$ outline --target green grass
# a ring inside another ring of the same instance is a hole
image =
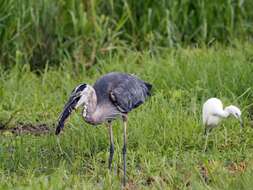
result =
[[[153,95],[146,103],[129,114],[127,168],[127,173],[130,189],[251,189],[253,184],[252,180],[253,170],[253,131],[252,127],[253,101],[253,45],[246,44],[228,48],[218,46],[208,49],[167,49],[156,55],[152,56],[144,52],[123,51],[100,60],[87,72],[81,64],[64,63],[60,68],[47,68],[39,75],[31,72],[28,64],[23,66],[19,65],[6,71],[0,66],[0,120],[3,124],[13,117],[8,123],[8,127],[14,127],[18,122],[31,123],[46,123],[53,129],[59,115],[71,91],[78,83],[85,82],[91,84],[101,75],[111,71],[122,71],[136,74],[154,85]],[[84,123],[79,113],[74,113],[68,121],[64,132],[58,138],[52,134],[39,136],[27,135],[16,136],[6,132],[0,135],[0,189],[119,189],[122,175],[122,158],[121,154],[123,133],[120,121],[114,122],[115,147],[116,151],[114,159],[114,170],[111,174],[107,169],[108,147],[108,138],[107,129],[102,126],[95,128]],[[234,104],[242,108],[245,125],[245,129],[241,130],[237,121],[229,118],[210,134],[207,152],[203,152],[204,145],[203,130],[201,122],[201,106],[206,99],[213,96],[221,98],[225,105]],[[201,173],[201,166],[208,174],[209,182],[205,183]]]
[[[0,64],[4,64],[7,68],[14,64],[23,64],[30,63],[32,69],[43,69],[47,63],[51,65],[59,65],[65,60],[73,60],[70,62],[87,64],[95,59],[90,55],[94,54],[96,60],[113,52],[117,52],[119,48],[125,48],[143,50],[150,50],[152,53],[157,51],[157,47],[211,46],[215,41],[226,44],[233,44],[235,40],[252,41],[253,31],[253,0],[197,0],[193,1],[185,0],[160,0],[159,2],[151,0],[76,0],[0,0]]]

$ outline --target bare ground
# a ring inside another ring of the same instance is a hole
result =
[[[44,124],[40,124],[22,123],[18,123],[15,127],[9,128],[8,128],[3,124],[0,123],[0,133],[6,132],[10,132],[17,135],[27,134],[40,135],[51,133],[52,131],[48,125]]]

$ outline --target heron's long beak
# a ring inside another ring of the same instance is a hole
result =
[[[56,129],[55,134],[58,135],[60,133],[64,126],[64,124],[67,119],[75,108],[75,107],[77,104],[81,96],[79,95],[81,94],[75,94],[71,96],[68,101],[65,105],[63,110],[59,118],[58,124]]]

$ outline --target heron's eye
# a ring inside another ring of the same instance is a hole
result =
[[[79,96],[74,100],[77,102],[80,100],[81,96]]]

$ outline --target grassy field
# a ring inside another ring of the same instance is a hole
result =
[[[7,71],[0,67],[0,122],[8,128],[13,128],[19,123],[38,125],[45,124],[52,129],[52,133],[37,136],[30,134],[15,135],[8,131],[2,131],[0,135],[0,189],[117,189],[121,188],[122,166],[122,158],[121,154],[123,134],[121,121],[114,122],[115,145],[116,151],[113,164],[113,172],[107,171],[108,146],[108,137],[107,130],[104,126],[94,127],[85,124],[79,113],[74,113],[69,120],[63,133],[57,138],[53,132],[58,116],[62,109],[72,89],[82,81],[92,85],[98,77],[110,71],[119,71],[134,73],[153,84],[154,88],[152,97],[143,105],[129,115],[127,167],[128,189],[252,189],[253,163],[253,88],[253,45],[245,44],[227,48],[218,46],[208,49],[167,49],[156,55],[152,56],[144,52],[128,51],[120,52],[114,55],[110,55],[105,59],[97,60],[97,64],[87,72],[81,64],[76,65],[67,62],[58,68],[47,67],[39,75],[31,72],[28,65],[18,65]],[[201,106],[206,99],[215,96],[221,98],[225,105],[234,104],[242,109],[246,129],[240,130],[238,122],[231,118],[225,121],[210,134],[207,152],[203,151],[205,141],[201,120]]]

